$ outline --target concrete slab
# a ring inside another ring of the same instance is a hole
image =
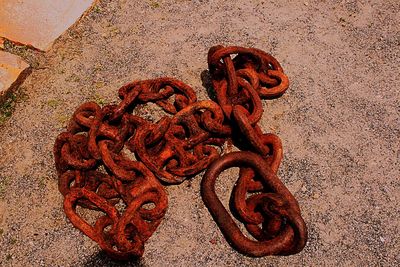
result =
[[[0,103],[8,92],[19,85],[24,79],[26,75],[29,70],[29,64],[24,61],[21,57],[8,53],[9,52],[0,51]]]
[[[52,0],[28,1],[0,0],[0,36],[4,37],[14,42],[32,46],[41,50],[48,50],[54,40],[79,19],[84,12],[91,6],[94,0]]]

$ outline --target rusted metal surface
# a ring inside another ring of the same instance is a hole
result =
[[[271,133],[264,134],[257,124],[263,113],[261,99],[271,99],[284,93],[288,86],[288,80],[277,60],[261,50],[250,48],[217,46],[210,49],[208,57],[209,68],[217,101],[197,101],[196,94],[191,87],[176,79],[166,78],[132,82],[119,89],[120,104],[101,107],[93,102],[84,103],[75,111],[66,131],[57,137],[54,148],[55,162],[59,178],[59,189],[64,197],[64,210],[72,224],[97,243],[112,258],[121,260],[142,256],[145,243],[161,222],[167,209],[167,196],[162,184],[177,184],[209,168],[203,179],[201,189],[203,200],[229,243],[240,252],[249,256],[282,255],[298,253],[306,245],[307,231],[297,202],[276,175],[282,158],[282,145],[279,137]],[[255,240],[251,239],[241,232],[215,194],[214,185],[220,173],[229,167],[240,167],[240,174],[232,193],[231,213],[242,223]],[[153,102],[161,107],[167,114],[155,123],[133,114],[135,106]],[[77,212],[77,206],[84,209],[101,211],[102,215],[92,225]],[[224,143],[228,139],[244,151],[231,153],[221,156]]]
[[[300,214],[300,210],[297,202],[293,196],[278,178],[266,161],[260,156],[252,152],[243,151],[226,154],[211,165],[204,176],[201,186],[202,197],[207,207],[229,243],[240,252],[247,255],[257,257],[269,255],[284,255],[297,253],[302,250],[306,243],[307,233],[305,224]],[[221,172],[232,167],[240,167],[240,176],[234,187],[231,200],[236,213],[236,217],[240,222],[244,223],[247,230],[257,241],[252,240],[244,235],[222,204],[215,193],[215,182]]]

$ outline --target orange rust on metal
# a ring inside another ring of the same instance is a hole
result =
[[[271,99],[284,93],[288,86],[288,80],[277,60],[263,51],[253,48],[215,46],[211,48],[208,55],[209,69],[217,101],[198,101],[193,89],[181,81],[171,78],[160,78],[129,83],[121,87],[118,92],[121,102],[117,105],[100,106],[92,102],[84,103],[75,111],[65,132],[57,136],[54,148],[55,164],[59,178],[59,190],[64,197],[64,212],[73,225],[98,244],[112,259],[123,260],[143,256],[145,243],[157,228],[166,213],[168,200],[163,185],[177,184],[207,169],[202,182],[201,191],[204,202],[230,244],[240,252],[248,256],[283,255],[298,253],[306,245],[307,231],[296,200],[276,175],[282,158],[282,145],[279,137],[271,133],[264,134],[257,124],[263,113],[261,99]],[[232,192],[231,212],[256,240],[252,240],[243,234],[216,196],[214,188],[215,180],[222,171],[233,166],[240,167],[239,178]],[[152,101],[166,112],[165,116],[155,123],[133,114],[135,107]],[[76,206],[86,209],[99,211],[103,213],[92,225],[76,212]],[[229,153],[221,157],[222,147],[225,141],[247,151]],[[129,156],[134,154],[136,161]]]

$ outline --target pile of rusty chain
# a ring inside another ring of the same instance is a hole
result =
[[[240,252],[250,256],[283,255],[298,253],[306,245],[307,231],[296,200],[276,175],[282,156],[282,146],[279,137],[273,134],[263,134],[257,123],[261,118],[263,112],[261,98],[270,99],[282,95],[288,87],[288,80],[277,60],[267,53],[253,48],[215,46],[209,50],[208,63],[216,101],[197,101],[195,92],[191,87],[174,78],[161,78],[129,83],[119,89],[120,104],[101,107],[93,102],[84,103],[75,112],[66,130],[57,137],[54,148],[55,162],[59,178],[59,189],[64,197],[64,212],[73,225],[97,243],[110,257],[120,260],[142,256],[145,242],[157,228],[166,213],[168,202],[166,193],[162,184],[177,184],[207,169],[201,184],[201,191],[204,202],[229,243]],[[245,236],[215,194],[215,182],[221,172],[232,167],[240,167],[240,173],[231,196],[231,213],[243,224],[252,238]],[[168,114],[155,123],[133,114],[136,106],[154,102]],[[99,215],[92,224],[77,211],[77,207],[99,211]],[[228,139],[242,151],[228,153],[222,156],[222,147]]]

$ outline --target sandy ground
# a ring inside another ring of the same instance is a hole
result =
[[[292,84],[284,97],[264,103],[265,112],[261,123],[263,130],[277,133],[283,141],[285,157],[278,174],[298,200],[310,232],[307,246],[300,254],[286,257],[247,258],[230,248],[204,206],[199,193],[200,175],[180,185],[167,188],[170,206],[164,221],[147,244],[143,259],[126,266],[400,266],[399,202],[400,70],[400,2],[396,0],[356,1],[257,1],[253,0],[223,1],[176,1],[102,1],[89,15],[58,39],[52,49],[45,54],[29,52],[23,54],[35,69],[22,86],[25,97],[20,98],[12,115],[0,128],[0,266],[125,266],[110,261],[100,252],[96,244],[76,230],[66,219],[62,210],[62,198],[57,189],[57,181],[53,161],[52,148],[56,135],[63,130],[67,120],[81,102],[92,100],[103,103],[118,102],[116,90],[127,81],[163,76],[173,76],[193,85],[200,99],[208,98],[200,77],[207,68],[206,55],[209,47],[216,44],[254,46],[270,52],[280,61]],[[236,177],[233,171],[224,174],[217,190],[226,201]]]

